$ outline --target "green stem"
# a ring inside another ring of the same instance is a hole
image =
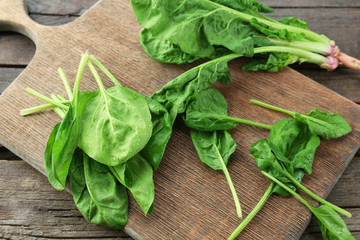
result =
[[[250,102],[257,105],[268,109],[273,110],[280,112],[285,113],[294,117],[296,113],[288,110],[284,109],[268,104],[264,103],[260,101],[251,99]]]
[[[311,197],[317,201],[321,203],[330,207],[336,211],[344,215],[349,218],[353,217],[351,216],[353,215],[349,212],[333,204],[318,196],[301,184],[286,171],[284,171],[286,175],[296,186],[302,190]]]
[[[69,83],[65,74],[62,68],[60,66],[58,69],[58,72],[63,83],[65,88],[68,95],[69,100],[72,100],[73,98],[73,94],[70,87]]]
[[[228,240],[232,240],[236,238],[240,233],[254,217],[260,210],[272,193],[275,184],[272,182],[258,203],[255,207],[250,213],[241,223],[230,236],[228,239]]]
[[[78,98],[79,88],[82,75],[85,67],[88,61],[88,57],[89,57],[88,53],[84,53],[86,54],[82,54],[82,57],[80,62],[79,65],[76,78],[73,89],[73,95],[74,109],[75,107],[74,111],[77,112]]]
[[[63,119],[65,115],[65,113],[62,109],[62,108],[57,107],[53,106],[52,109],[59,117]],[[51,94],[52,99],[56,101],[60,101],[59,100],[55,94]]]
[[[322,65],[327,63],[327,58],[319,54],[304,50],[292,47],[280,46],[265,46],[267,47],[262,47],[254,48],[254,54],[260,53],[271,52],[278,52],[289,53],[297,56],[303,59],[307,62],[317,64],[321,66]]]
[[[263,171],[262,172],[263,176],[264,175],[272,181],[274,182],[296,197],[297,198],[306,206],[312,211],[313,211],[314,207],[310,205],[307,201],[294,191],[288,187],[280,181],[274,177],[267,173]]]
[[[93,75],[98,85],[100,90],[103,93],[101,94],[105,94],[105,87],[102,82],[100,77],[94,66],[93,66],[91,62],[89,62],[87,63],[89,68]]]
[[[332,50],[331,45],[330,43],[322,43],[306,41],[291,41],[278,39],[268,38],[268,39],[276,45],[279,46],[284,46],[298,48],[308,51],[321,54],[323,55],[327,55],[331,53]]]
[[[56,106],[50,103],[48,104],[46,104],[30,108],[24,109],[20,111],[20,115],[23,116],[29,115],[34,113],[48,109],[53,107]],[[59,103],[65,104],[69,104],[71,102],[68,100],[61,100],[63,101],[59,101]]]
[[[216,146],[216,150],[218,155],[219,160],[221,164],[222,169],[226,178],[232,194],[235,203],[237,215],[240,218],[242,218],[242,212],[240,202],[234,186],[227,168],[221,155],[217,147]]]
[[[61,108],[68,109],[69,107],[65,105],[43,95],[32,89],[28,88],[26,88],[26,92],[27,92],[34,96],[38,98],[54,105]]]
[[[100,62],[100,61],[97,60],[94,55],[90,55],[91,62],[92,60],[98,68],[99,67],[100,70],[105,73],[105,74],[116,86],[121,87],[122,87],[122,86],[116,78],[112,75],[110,71],[103,66]]]
[[[239,124],[244,124],[253,126],[269,130],[271,130],[272,126],[270,125],[260,123],[244,119],[238,118],[227,116],[223,116],[223,118],[227,120],[232,121]]]

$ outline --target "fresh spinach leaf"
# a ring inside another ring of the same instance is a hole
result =
[[[330,207],[325,205],[321,205],[321,206],[312,209],[313,214],[315,215],[315,219],[319,226],[324,240],[355,240],[355,239],[351,234],[345,223],[341,217],[331,208]]]
[[[170,114],[168,112],[166,108],[157,101],[153,99],[145,97],[151,114],[151,119],[153,127],[153,131],[151,136],[148,142],[145,146],[141,151],[141,153],[145,158],[150,163],[154,170],[157,170],[165,151],[168,142],[171,136],[172,132],[172,122],[170,118]]]
[[[98,91],[96,95],[88,101],[81,116],[81,135],[79,141],[79,147],[92,158],[101,163],[111,166],[117,165],[125,162],[142,150],[149,140],[152,134],[152,127],[151,116],[148,105],[144,97],[127,88],[116,86],[105,90],[102,86]]]
[[[78,145],[79,132],[80,128],[79,118],[83,111],[84,107],[88,100],[93,97],[93,92],[83,92],[78,94],[78,101],[73,100],[70,104],[69,108],[65,115],[63,119],[59,124],[54,141],[52,146],[51,157],[52,158],[51,165],[52,170],[51,171],[53,175],[60,185],[56,184],[56,189],[60,190],[64,189],[69,169],[73,154]]]
[[[109,167],[111,171],[120,183],[130,190],[135,199],[143,211],[145,215],[152,211],[154,202],[155,190],[153,179],[153,171],[152,167],[149,163],[141,154],[137,154],[125,163],[118,165]]]
[[[53,171],[53,164],[54,166],[52,155],[52,150],[56,135],[59,128],[60,123],[59,123],[55,125],[48,139],[44,154],[44,166],[47,177],[49,181],[54,188],[58,190],[62,190],[63,188],[63,186],[55,176],[55,174]]]
[[[154,93],[151,98],[156,100],[164,106],[170,114],[171,121],[174,122],[178,113],[184,113],[191,97],[201,90],[207,89],[210,86],[217,81],[226,84],[230,82],[230,75],[227,62],[235,57],[237,57],[234,55],[227,56],[210,61],[191,69],[164,85],[162,89]]]
[[[295,191],[298,187],[294,182],[294,180],[300,183],[305,173],[311,174],[312,163],[313,163],[315,152],[320,143],[320,140],[318,136],[311,133],[308,126],[294,119],[289,118],[280,121],[274,124],[270,132],[269,139],[263,139],[257,142],[251,147],[250,151],[254,156],[254,160],[260,169],[274,176]],[[288,196],[288,192],[277,186],[275,186],[273,191],[281,195]],[[292,176],[291,180],[288,176]]]
[[[239,218],[242,218],[242,214],[240,202],[238,197],[234,186],[227,168],[226,166],[231,155],[236,149],[236,143],[228,132],[223,131],[204,132],[191,129],[191,137],[199,157],[202,162],[206,164],[210,167],[215,170],[222,170],[224,173],[234,199],[237,214]]]
[[[309,127],[312,132],[320,136],[324,139],[328,139],[337,138],[345,135],[351,132],[352,130],[350,126],[339,114],[335,113],[328,113],[315,109],[306,114],[302,114],[296,113],[294,117],[300,121],[306,123]]]
[[[189,102],[184,119],[185,124],[190,128],[202,131],[206,131],[227,130],[233,128],[239,124],[245,124],[259,127],[267,129],[271,129],[271,126],[243,119],[231,117],[227,116],[227,103],[224,97],[217,89],[213,88],[200,91],[198,94],[194,95],[190,98]]]
[[[75,204],[86,220],[92,223],[111,228],[118,229],[122,229],[128,221],[128,198],[126,188],[120,184],[112,174],[107,166],[100,163],[90,158],[78,148],[74,154],[69,173],[71,188]]]
[[[335,113],[329,113],[325,112],[315,109],[306,114],[302,114],[291,111],[281,108],[265,103],[255,100],[251,100],[251,102],[257,105],[273,110],[285,113],[306,124],[307,124],[311,132],[318,135],[324,139],[328,139],[337,138],[346,135],[352,131],[351,126],[339,115]]]

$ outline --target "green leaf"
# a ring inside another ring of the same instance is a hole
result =
[[[107,166],[97,162],[89,157],[78,148],[74,154],[74,156],[69,172],[71,188],[75,204],[86,220],[94,224],[116,229],[121,229],[126,225],[128,218],[128,198],[126,188],[120,184],[112,174]]]
[[[224,131],[203,132],[191,129],[191,137],[199,157],[202,162],[206,164],[210,167],[215,170],[222,170],[226,178],[235,203],[237,215],[240,218],[242,218],[242,212],[240,202],[235,189],[228,170],[226,166],[231,155],[236,149],[236,143],[228,132]]]
[[[302,122],[306,123],[309,127],[312,133],[316,134],[325,139],[330,139],[340,137],[345,135],[351,132],[352,130],[349,124],[339,115],[335,113],[329,113],[323,112],[317,109],[315,109],[306,114],[295,114],[295,118]]]
[[[144,50],[153,58],[160,62],[177,63],[183,63],[200,58],[211,57],[220,45],[236,53],[248,56],[253,56],[253,42],[251,36],[253,33],[253,28],[243,23],[239,17],[226,7],[201,0],[183,1],[185,0],[169,1],[160,1],[150,0],[144,1],[132,0],[131,4],[139,22],[144,28],[140,38]],[[255,9],[261,4],[248,3]]]
[[[212,0],[212,1],[231,8],[238,11],[247,13],[248,14],[255,16],[261,16],[260,12],[268,13],[272,13],[276,11],[275,10],[255,0],[236,0],[238,1],[230,0]]]
[[[275,36],[281,39],[288,40],[301,40],[305,38],[307,36],[302,32],[289,31],[287,28],[275,28],[265,24],[266,23],[261,23],[256,19],[254,18],[250,20],[251,27],[252,26],[263,34],[267,36],[275,37],[273,36]],[[288,21],[286,25],[290,24],[288,25],[294,24],[294,19],[293,22]],[[301,25],[301,29],[303,29],[303,25]],[[285,19],[284,22],[286,21]]]
[[[151,98],[156,100],[164,106],[169,111],[171,120],[173,122],[175,121],[177,114],[185,112],[188,102],[195,94],[200,91],[206,89],[210,86],[217,81],[224,83],[230,82],[230,75],[228,67],[227,62],[232,59],[233,55],[232,55],[209,61],[194,68],[193,68],[169,82],[160,90],[154,93]]]
[[[140,42],[144,51],[155,60],[159,62],[166,63],[183,64],[192,62],[198,59],[198,58],[184,52],[183,52],[179,46],[162,37],[158,35],[154,37],[148,29],[143,29],[140,34]]]
[[[81,135],[79,141],[79,147],[92,158],[101,163],[111,166],[117,165],[125,162],[142,150],[149,140],[152,135],[152,127],[151,116],[148,105],[144,97],[129,89],[116,86],[106,90],[98,91],[96,95],[88,101],[81,116]]]
[[[44,165],[45,171],[49,181],[54,188],[58,190],[62,190],[63,189],[63,185],[57,180],[53,171],[53,165],[52,150],[56,135],[60,125],[60,123],[59,123],[55,125],[50,135],[49,136],[46,146],[44,154]]]
[[[315,156],[315,152],[317,148],[320,144],[320,138],[316,135],[311,132],[307,125],[293,119],[289,118],[280,121],[273,125],[269,137],[269,141],[280,149],[284,156],[290,160],[292,164],[288,169],[292,167],[295,169],[303,169],[307,174],[311,174],[312,170],[312,164]]]
[[[78,145],[79,131],[80,125],[79,120],[79,116],[81,115],[85,105],[94,95],[92,92],[79,92],[79,99],[77,104],[74,99],[72,103],[71,103],[67,112],[65,116],[59,125],[57,130],[52,149],[52,157],[51,165],[52,169],[51,171],[53,175],[58,182],[62,186],[60,187],[57,183],[54,187],[59,190],[64,189],[66,181],[68,174],[69,168],[74,152]],[[77,112],[74,111],[77,109]]]
[[[278,22],[282,23],[286,25],[292,26],[304,29],[308,29],[307,21],[296,17],[286,17],[278,20]]]
[[[165,107],[155,100],[150,98],[145,97],[148,104],[151,115],[151,119],[153,126],[153,130],[152,135],[148,142],[145,146],[141,151],[141,153],[145,158],[152,166],[154,170],[158,170],[157,169],[160,163],[164,154],[167,144],[171,136],[172,132],[172,122],[169,114]]]
[[[320,143],[320,138],[316,135],[311,133],[307,125],[300,122],[292,118],[288,118],[280,121],[274,124],[270,132],[269,139],[264,139],[257,142],[251,147],[250,151],[254,156],[254,160],[260,169],[268,173],[282,182],[290,188],[295,191],[296,187],[291,180],[286,177],[286,172],[290,174],[294,179],[300,183],[304,175],[304,173],[311,174],[315,152]],[[289,193],[282,188],[276,185],[273,191],[284,196],[289,196]]]
[[[236,143],[228,132],[224,131],[218,131],[206,132],[194,130],[191,130],[191,137],[199,157],[202,162],[206,164],[210,167],[215,170],[222,170],[223,168],[219,158],[219,153],[226,166],[232,153],[234,153],[236,149]]]
[[[322,235],[324,240],[355,240],[355,239],[351,234],[345,223],[341,217],[331,208],[330,207],[325,205],[322,205],[318,207],[313,209],[312,212],[314,213],[316,222],[319,224]]]
[[[137,154],[125,163],[115,166],[109,167],[114,175],[125,187],[129,189],[137,202],[143,211],[145,215],[152,211],[154,202],[155,190],[153,179],[153,171],[152,167],[144,157],[139,154]]]
[[[194,98],[195,98],[188,106],[186,110],[186,114],[184,118],[184,122],[188,127],[202,131],[207,131],[226,130],[236,127],[237,123],[231,121],[227,118],[227,103],[223,95],[216,89],[208,89],[199,92]]]

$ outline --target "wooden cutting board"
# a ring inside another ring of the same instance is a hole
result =
[[[0,30],[8,30],[20,32],[28,36],[36,43],[37,49],[34,58],[25,70],[8,88],[0,97],[0,143],[15,153],[44,174],[43,153],[48,136],[54,125],[60,120],[51,110],[25,117],[18,115],[21,109],[43,104],[23,90],[29,87],[45,94],[54,93],[66,94],[57,72],[57,67],[61,66],[73,84],[81,53],[87,51],[97,57],[120,81],[123,85],[149,96],[169,81],[197,64],[179,66],[156,63],[143,52],[138,41],[138,34],[141,28],[137,22],[128,0],[102,0],[77,20],[64,26],[50,27],[37,24],[28,17],[22,0],[0,0]],[[241,221],[236,216],[232,197],[224,176],[220,171],[215,172],[200,162],[191,141],[188,130],[180,119],[176,122],[174,131],[163,160],[154,177],[156,190],[155,209],[149,216],[144,216],[132,197],[130,197],[129,222],[125,229],[127,233],[137,239],[226,239]],[[322,197],[326,196],[330,191],[360,146],[360,108],[354,103],[331,91],[289,68],[278,73],[250,72],[241,71],[242,60],[236,60],[229,63],[233,82],[228,86],[215,84],[229,102],[229,115],[271,124],[288,116],[249,104],[249,99],[257,99],[295,111],[306,112],[314,108],[339,113],[350,123],[353,129],[352,133],[339,139],[322,142],[316,154],[312,175],[304,177],[303,184]],[[311,217],[310,212],[294,198],[287,198],[272,196],[258,214],[238,238],[241,239],[296,239],[300,237]],[[230,132],[238,144],[237,150],[230,160],[228,166],[246,216],[256,204],[269,185],[269,181],[264,178],[253,161],[249,151],[251,144],[260,139],[268,136],[268,131],[248,126],[239,126]],[[82,90],[93,90],[97,86],[87,70],[82,85]],[[112,84],[108,81],[104,84],[108,87]]]

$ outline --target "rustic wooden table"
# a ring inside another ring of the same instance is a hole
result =
[[[45,177],[4,147],[0,146],[0,238],[5,239],[69,238],[133,239],[121,231],[115,231],[92,225],[85,221],[75,206],[71,195],[64,191],[58,192],[52,188]],[[311,29],[325,34],[336,41],[343,51],[349,53],[355,57],[360,58],[360,50],[359,46],[360,36],[360,2],[356,0],[326,0],[317,1],[303,0],[299,1],[291,0],[282,1],[276,0],[263,0],[263,2],[273,7],[278,11],[272,17],[279,18],[285,16],[297,16],[308,20]],[[28,64],[35,52],[36,47],[32,41],[22,35],[11,32],[0,32],[0,94],[17,77]],[[328,200],[353,213],[353,219],[344,219],[356,239],[360,239],[360,152],[358,152],[328,197]],[[67,23],[75,19],[94,4],[97,0],[56,0],[52,1],[38,0],[25,0],[30,16],[37,22],[48,25],[59,25]],[[292,66],[296,70],[351,100],[360,104],[360,74],[349,70],[340,68],[333,72],[327,72],[314,66],[305,64],[301,66]],[[303,240],[321,239],[319,229],[311,222],[301,238]]]

